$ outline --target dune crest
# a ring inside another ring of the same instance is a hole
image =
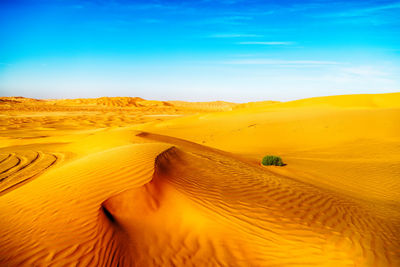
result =
[[[112,216],[110,221],[122,230],[129,240],[125,247],[129,247],[132,260],[134,266],[174,266],[178,265],[193,266],[217,266],[230,259],[226,258],[220,259],[215,250],[219,251],[218,243],[228,246],[229,242],[222,239],[221,233],[223,229],[197,209],[184,194],[178,192],[166,178],[176,163],[180,161],[179,156],[182,152],[175,148],[171,147],[157,156],[155,160],[155,170],[152,180],[141,187],[125,191],[106,200],[101,206]]]

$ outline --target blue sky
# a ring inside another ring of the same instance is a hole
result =
[[[196,101],[209,100],[223,100],[241,102],[261,100],[290,100],[315,96],[343,94],[396,92],[400,91],[400,1],[281,1],[235,0],[161,1],[89,0],[85,1],[63,0],[38,0],[34,1],[0,0],[0,96],[18,95],[37,98],[64,98],[114,96],[138,96],[150,99],[170,100],[175,99]]]

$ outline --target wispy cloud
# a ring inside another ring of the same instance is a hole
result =
[[[388,75],[388,73],[376,68],[369,66],[357,66],[353,67],[345,68],[341,69],[341,71],[346,74],[358,76],[384,76]]]
[[[239,42],[236,44],[247,45],[290,45],[294,44],[294,42],[280,41],[247,41],[243,42]]]
[[[235,33],[229,33],[225,34],[214,34],[207,36],[210,38],[234,38],[257,37],[263,37],[263,35],[255,34],[236,33]]]
[[[397,3],[393,3],[384,5],[378,5],[366,8],[353,8],[346,11],[330,13],[323,14],[316,16],[319,17],[340,17],[344,18],[359,17],[367,16],[378,13],[382,11],[388,11],[393,10],[400,9],[400,2],[395,2]]]
[[[287,60],[265,59],[240,59],[238,60],[230,60],[221,62],[222,64],[239,65],[338,65],[343,64],[343,63],[332,61],[325,61],[303,60]]]

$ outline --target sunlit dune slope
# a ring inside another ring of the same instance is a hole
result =
[[[20,188],[8,193],[0,199],[0,208],[8,214],[2,220],[4,237],[0,240],[0,246],[6,257],[1,258],[2,262],[17,266],[26,265],[64,265],[71,264],[101,266],[119,265],[130,266],[209,266],[318,265],[385,265],[398,263],[396,252],[400,244],[394,225],[375,217],[364,207],[343,196],[273,174],[258,166],[247,163],[218,151],[178,140],[149,135],[141,135],[147,139],[170,143],[128,145],[87,156],[53,170]]]
[[[399,220],[400,178],[400,93],[395,94],[336,96],[303,100],[237,109],[230,112],[224,112],[187,117],[146,126],[140,128],[147,131],[177,137],[246,156],[259,163],[265,154],[280,155],[288,165],[284,168],[269,168],[273,171],[302,181],[345,193],[369,202],[377,212],[385,213],[389,219],[393,219],[393,211],[396,215],[395,218]]]
[[[372,108],[398,108],[400,104],[400,93],[389,93],[385,94],[370,94],[348,95],[343,95],[324,97],[317,97],[293,101],[279,104],[282,107],[310,107],[321,106],[330,107],[328,106],[336,107],[359,108],[359,107]]]
[[[2,236],[0,243],[1,250],[0,265],[21,266],[39,266],[79,264],[83,266],[111,266],[113,260],[120,260],[120,264],[129,262],[123,250],[128,248],[117,249],[120,241],[112,229],[107,229],[101,209],[101,203],[108,198],[129,188],[137,187],[150,180],[153,172],[154,158],[157,154],[166,149],[166,145],[158,144],[150,145],[129,145],[93,154],[52,170],[19,188],[8,193],[0,198],[0,209],[5,216],[1,216]]]
[[[199,143],[205,143],[211,146],[241,153],[261,153],[268,149],[276,147],[280,150],[287,150],[317,148],[324,146],[330,146],[361,139],[375,139],[381,141],[398,141],[400,126],[396,121],[399,117],[400,101],[400,93],[396,94],[372,95],[360,95],[360,101],[354,101],[354,105],[350,108],[354,99],[359,100],[354,96],[340,96],[310,99],[282,103],[259,105],[236,109],[232,111],[198,115],[151,125],[144,129],[195,141]],[[366,106],[366,102],[375,104]]]
[[[79,104],[51,104],[47,101],[2,98],[0,117],[0,266],[288,266],[400,266],[400,100],[400,94],[339,96],[308,99],[282,103],[260,102],[230,106],[227,111],[215,112],[229,106],[212,103],[208,113],[205,103],[182,107],[150,101],[145,106],[130,106],[128,98],[95,100]],[[279,155],[287,165],[282,167],[260,165],[261,158],[266,154]],[[136,99],[138,103],[148,100]]]

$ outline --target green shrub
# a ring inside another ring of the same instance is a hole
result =
[[[281,158],[279,156],[267,155],[262,160],[262,164],[267,166],[269,165],[280,166],[284,166],[284,165]]]

